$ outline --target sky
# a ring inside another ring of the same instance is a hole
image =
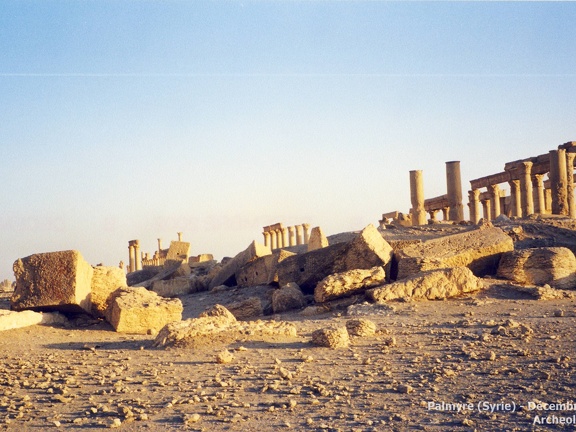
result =
[[[0,7],[0,279],[14,279],[11,266],[16,259],[36,253],[78,249],[89,263],[115,266],[128,260],[128,240],[140,239],[143,251],[153,253],[160,237],[165,247],[183,231],[183,240],[191,242],[191,254],[212,253],[218,259],[236,254],[255,240],[263,242],[262,227],[276,223],[319,225],[327,235],[377,225],[382,213],[397,210],[406,212],[410,209],[409,170],[422,169],[426,198],[446,194],[445,162],[460,160],[465,204],[469,180],[502,171],[506,162],[542,154],[576,138],[576,47],[572,30],[576,17],[576,2],[269,0],[1,0]]]

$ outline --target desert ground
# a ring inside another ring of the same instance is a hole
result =
[[[62,429],[97,430],[112,428],[128,431],[266,431],[289,430],[326,431],[508,431],[573,430],[576,411],[575,341],[576,337],[576,291],[546,288],[539,290],[491,277],[483,277],[483,290],[444,301],[391,301],[384,304],[370,304],[362,294],[302,309],[254,319],[291,322],[297,329],[297,336],[261,336],[248,332],[230,340],[207,340],[193,347],[155,348],[153,335],[129,335],[115,332],[108,322],[85,315],[70,315],[64,325],[26,327],[0,332],[0,428],[15,431]],[[311,344],[312,331],[333,326],[345,327],[348,320],[367,319],[376,325],[375,335],[352,337],[349,347],[333,349]],[[200,292],[180,296],[184,309],[183,319],[196,317],[213,304],[226,304],[256,292],[260,289],[232,287],[214,292]],[[529,224],[516,231],[515,245],[538,246],[550,243],[551,235],[563,234],[552,244],[572,244],[573,227]],[[0,297],[0,309],[10,309],[10,292]]]

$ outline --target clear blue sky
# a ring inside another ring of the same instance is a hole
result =
[[[383,212],[409,209],[409,169],[423,169],[427,198],[445,193],[445,161],[460,160],[465,192],[471,179],[501,171],[505,162],[544,153],[576,137],[576,45],[573,33],[576,2],[318,1],[2,0],[0,6],[0,279],[13,279],[11,267],[14,259],[40,252],[78,248],[91,264],[117,265],[121,259],[127,262],[127,240],[140,238],[143,251],[154,252],[158,236],[167,244],[182,230],[194,253],[212,253],[218,258],[234,255],[255,239],[262,241],[261,227],[278,222],[321,226],[327,234],[359,229],[378,220]]]

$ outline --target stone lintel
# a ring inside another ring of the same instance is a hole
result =
[[[427,199],[425,199],[424,204],[425,210],[428,211],[441,210],[447,207],[449,207],[449,202],[447,194]]]
[[[471,189],[480,189],[486,187],[486,188],[492,185],[496,184],[507,183],[510,179],[510,173],[505,171],[503,172],[483,177],[476,179],[470,181]]]

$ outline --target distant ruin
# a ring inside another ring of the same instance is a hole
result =
[[[576,156],[576,141],[569,141],[544,154],[506,163],[502,172],[471,180],[471,188],[468,192],[469,221],[476,224],[482,219],[486,221],[492,220],[501,215],[509,217],[524,217],[533,214],[546,214],[561,215],[576,219],[576,201],[574,195],[574,160]],[[398,211],[384,213],[380,222],[381,228],[390,222],[405,226],[417,226],[436,221],[438,212],[442,211],[444,221],[464,222],[460,165],[460,161],[446,162],[447,193],[436,197],[425,199],[424,195],[422,170],[410,170],[410,190],[412,207],[407,215]],[[506,191],[499,186],[506,182],[509,186],[511,195],[506,195]],[[425,220],[428,212],[429,219]]]
[[[270,247],[271,250],[281,249],[285,247],[297,246],[298,245],[308,244],[310,234],[309,230],[311,224],[305,223],[299,225],[284,227],[283,223],[277,223],[272,225],[263,227],[264,245]]]
[[[130,240],[128,243],[129,257],[129,264],[127,269],[127,273],[141,270],[145,267],[162,266],[168,261],[175,260],[188,262],[190,251],[190,243],[182,241],[182,232],[178,232],[178,241],[171,241],[169,249],[162,249],[162,240],[158,237],[158,248],[152,256],[147,252],[145,253],[140,251],[140,240]],[[199,257],[193,259],[197,261],[201,259]],[[120,267],[124,267],[122,261]]]

